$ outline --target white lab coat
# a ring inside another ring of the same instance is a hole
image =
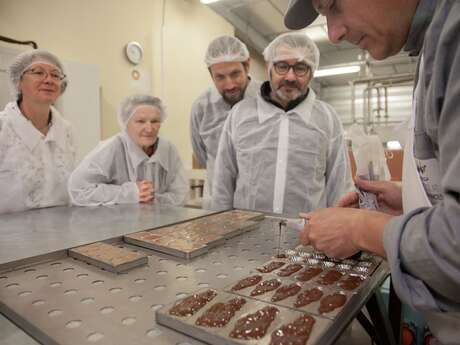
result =
[[[158,138],[158,145],[154,154],[150,157],[136,144],[130,138],[126,132],[122,132],[101,143],[91,152],[84,159],[72,174],[69,180],[69,193],[73,204],[84,206],[137,203],[139,202],[139,192],[136,182],[142,180],[148,180],[153,182],[155,191],[155,201],[166,204],[181,205],[185,203],[189,189],[181,159],[174,145],[162,138]]]
[[[329,105],[316,99],[314,92],[310,89],[307,98],[294,108],[287,112],[264,100],[260,94],[256,98],[246,99],[235,105],[225,123],[219,146],[214,177],[212,207],[217,210],[235,208],[251,209],[268,212],[297,215],[298,212],[305,212],[334,205],[344,193],[353,189],[346,148],[343,138],[343,130],[336,113]]]
[[[75,164],[75,153],[74,140],[71,125],[65,120],[61,116],[55,108],[51,106],[51,125],[46,136],[36,129],[33,125],[21,112],[16,102],[9,102],[0,114],[0,213],[20,211],[29,209],[63,205],[69,204],[69,200],[66,187],[68,178]]]
[[[206,179],[203,204],[203,208],[210,208],[210,198],[212,194],[211,188],[214,171],[214,166],[220,137],[224,123],[232,107],[223,98],[216,88],[212,86],[196,99],[192,105],[190,129],[191,129],[191,140],[193,152],[197,160],[202,167],[206,166]],[[260,87],[260,82],[251,79],[245,92],[244,98],[252,97],[256,96]]]

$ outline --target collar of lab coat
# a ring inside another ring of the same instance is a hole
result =
[[[10,117],[12,125],[15,131],[27,147],[28,147],[32,152],[44,136],[46,142],[54,142],[62,149],[66,150],[66,140],[65,140],[67,133],[64,121],[57,110],[53,107],[51,107],[51,125],[46,136],[36,129],[33,125],[21,112],[19,107],[16,102],[10,102],[7,106],[7,112]]]
[[[296,107],[286,112],[282,109],[264,100],[260,93],[257,97],[257,108],[259,123],[261,124],[269,119],[274,116],[278,116],[282,114],[291,115],[297,115],[302,118],[305,123],[308,124],[310,120],[313,105],[316,99],[316,95],[313,90],[314,89],[309,88],[308,97]]]
[[[167,172],[169,165],[168,166],[169,159],[166,151],[166,142],[158,137],[157,140],[158,144],[155,153],[150,157],[143,151],[141,147],[134,142],[129,136],[127,132],[123,132],[122,135],[123,139],[126,141],[129,153],[130,159],[134,167],[138,168],[137,167],[145,161],[148,163],[157,163],[163,167]]]

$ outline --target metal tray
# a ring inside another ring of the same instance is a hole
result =
[[[229,334],[233,329],[238,319],[265,307],[274,305],[267,303],[247,298],[246,303],[223,328],[214,328],[199,326],[195,324],[196,320],[210,307],[214,304],[220,302],[225,302],[238,296],[234,294],[218,291],[218,295],[205,306],[193,315],[186,317],[180,317],[169,314],[170,308],[175,305],[175,302],[156,311],[156,318],[157,322],[173,329],[210,344],[223,345],[255,344],[268,345],[270,341],[271,333],[283,325],[290,322],[305,314],[303,313],[277,305],[276,307],[279,311],[279,313],[268,328],[265,336],[259,339],[244,340],[230,337]],[[307,344],[319,344],[321,337],[324,333],[333,323],[325,318],[310,315],[316,320],[309,338]]]

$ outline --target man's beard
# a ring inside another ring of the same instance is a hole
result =
[[[306,85],[304,89],[301,89],[301,87],[297,82],[293,81],[284,81],[279,84],[278,88],[275,89],[275,88],[272,82],[270,80],[270,84],[272,89],[281,100],[289,102],[294,101],[302,97],[306,94],[308,90],[308,86]],[[292,88],[296,88],[297,90],[288,94],[284,93],[282,90],[283,85]]]
[[[240,88],[234,88],[240,92],[233,94],[230,95],[226,93],[228,92],[223,91],[222,96],[226,103],[230,104],[232,106],[234,105],[243,99],[244,97],[245,90]]]

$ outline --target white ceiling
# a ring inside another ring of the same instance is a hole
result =
[[[257,51],[261,53],[270,41],[280,34],[288,31],[284,25],[283,19],[289,0],[221,0],[207,5],[223,17],[235,27],[236,35]],[[346,41],[336,45],[331,44],[327,38],[327,26],[324,17],[319,17],[305,32],[315,41],[321,51],[320,67],[356,63],[365,56],[365,52],[353,46]],[[406,53],[401,53],[396,56],[385,61],[376,61],[371,58],[367,59],[372,76],[381,76],[411,73],[415,71],[416,58],[408,57]],[[320,80],[321,84],[341,84],[358,77],[356,74],[339,77],[327,77]]]

